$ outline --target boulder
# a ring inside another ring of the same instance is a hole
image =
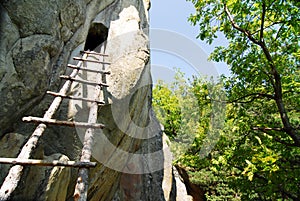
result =
[[[68,187],[70,183],[71,173],[70,168],[62,167],[43,167],[35,166],[33,167],[25,167],[24,173],[22,177],[22,181],[19,185],[19,188],[14,192],[13,196],[13,200],[22,200],[26,199],[43,200],[53,200],[62,201],[66,200],[67,196]],[[0,145],[1,149],[0,156],[1,157],[13,158],[17,156],[19,149],[26,141],[26,137],[20,134],[16,133],[9,133],[4,136],[0,141]],[[67,161],[69,160],[67,156],[60,154],[54,154],[50,156],[44,156],[43,151],[40,146],[33,155],[36,159],[37,158],[50,161],[56,160],[63,161]],[[9,170],[10,166],[5,164],[0,164],[0,183],[3,182]]]

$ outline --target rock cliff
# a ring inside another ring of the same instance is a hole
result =
[[[79,55],[80,50],[98,48],[105,40],[105,52],[110,55],[109,60],[112,64],[110,68],[111,74],[107,79],[107,83],[111,86],[108,90],[109,98],[109,104],[99,110],[99,121],[108,126],[100,134],[107,137],[97,139],[94,151],[95,160],[102,160],[96,168],[90,171],[89,200],[165,200],[161,184],[163,175],[160,168],[150,171],[146,170],[146,164],[152,163],[141,157],[135,157],[158,151],[156,160],[163,161],[161,132],[159,126],[151,112],[151,79],[149,67],[148,22],[147,11],[149,7],[149,1],[129,0],[72,0],[50,1],[46,0],[8,1],[2,0],[0,7],[1,18],[0,37],[0,102],[2,106],[0,110],[0,119],[1,157],[16,157],[20,148],[34,129],[34,125],[28,125],[21,122],[21,117],[27,115],[41,116],[53,98],[44,94],[48,90],[57,91],[61,85],[59,75],[68,74],[67,63],[72,63],[71,57]],[[72,200],[77,173],[77,169],[58,167],[53,168],[45,167],[26,167],[18,187],[10,199],[15,200]],[[82,147],[80,129],[75,129],[49,126],[31,158],[54,160],[78,160],[80,156],[80,151]],[[84,118],[85,107],[80,103],[64,103],[56,116],[57,119],[76,119]],[[2,183],[9,169],[9,165],[1,165],[0,183]],[[71,93],[78,94],[83,89],[74,85]],[[146,129],[150,118],[152,122],[151,127],[151,133]],[[102,140],[109,140],[111,147],[106,146]],[[122,150],[126,153],[138,153],[121,155],[117,151]],[[146,134],[152,137],[141,137]]]
[[[24,113],[35,108],[37,104],[41,102],[47,89],[56,89],[60,83],[59,77],[66,69],[66,65],[73,55],[78,54],[78,50],[83,49],[85,44],[90,43],[88,39],[89,32],[96,37],[108,37],[103,30],[108,30],[112,21],[117,20],[122,10],[131,5],[135,7],[139,15],[139,29],[143,30],[147,30],[148,24],[145,11],[147,4],[142,1],[91,0],[73,0],[51,1],[42,0],[34,1],[22,1],[16,0],[8,1],[2,0],[0,6],[1,16],[0,67],[0,92],[1,90],[0,102],[2,106],[0,110],[0,137],[10,131],[14,130],[14,124]],[[93,27],[101,24],[102,30],[98,33],[93,33]]]
[[[102,78],[109,86],[102,98],[108,103],[99,109],[99,122],[106,125],[105,129],[96,132],[93,154],[94,160],[98,162],[97,168],[91,169],[88,196],[88,200],[140,201],[179,200],[185,200],[186,192],[177,195],[170,154],[167,147],[166,139],[163,140],[161,128],[151,109],[151,80],[149,59],[150,55],[148,33],[149,29],[148,12],[151,3],[147,0],[27,0],[1,0],[0,11],[0,157],[16,157],[28,137],[33,131],[36,125],[22,123],[21,118],[29,115],[41,117],[54,98],[46,94],[47,90],[58,91],[64,81],[59,80],[59,75],[71,73],[66,67],[68,63],[74,63],[71,57],[80,55],[80,50],[90,50],[103,51],[110,56],[105,60],[112,63],[109,68],[111,75]],[[78,169],[66,167],[34,167],[26,166],[21,179],[17,188],[13,193],[9,200],[73,200],[74,187],[76,182]],[[72,160],[79,161],[82,147],[83,130],[78,128],[72,128],[48,126],[31,158],[63,161]],[[86,121],[89,105],[80,101],[65,101],[62,105],[54,118],[66,120]],[[91,90],[79,84],[73,84],[70,93],[75,96],[81,96],[88,97],[94,95]],[[0,185],[4,180],[11,165],[0,164]],[[80,73],[79,78],[98,79],[87,73]]]

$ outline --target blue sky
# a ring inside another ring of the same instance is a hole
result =
[[[155,30],[160,29],[170,31],[175,34],[182,35],[199,47],[199,57],[203,64],[201,68],[206,68],[207,65],[206,60],[208,56],[212,51],[215,46],[220,45],[222,46],[227,44],[225,39],[221,36],[211,45],[209,45],[199,39],[195,39],[198,34],[199,27],[193,26],[188,22],[188,18],[192,12],[194,14],[194,8],[192,3],[184,0],[151,0],[150,17],[150,26],[151,30]],[[192,74],[199,75],[197,68],[199,68],[198,65],[196,68],[189,63],[189,59],[183,58],[182,55],[173,55],[172,52],[168,52],[156,50],[152,48],[159,38],[153,37],[150,30],[150,33],[151,61],[152,69],[152,74],[154,78],[154,82],[158,79],[166,80],[173,76],[174,71],[172,70],[174,66],[175,67],[180,68],[189,78]],[[229,74],[229,71],[227,67],[224,63],[215,63],[211,62],[214,66],[218,74]],[[201,75],[205,74],[205,72],[202,72]],[[185,47],[187,49],[189,48]]]

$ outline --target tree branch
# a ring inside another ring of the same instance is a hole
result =
[[[259,93],[250,93],[252,94],[248,94],[238,98],[234,100],[229,101],[229,103],[231,103],[238,102],[240,100],[242,100],[248,97],[252,97],[253,98],[249,101],[245,101],[247,102],[240,101],[239,103],[248,103],[253,101],[254,99],[264,97],[262,98],[274,99],[274,96],[269,94]]]
[[[242,28],[237,24],[236,23],[231,15],[231,14],[226,5],[226,3],[224,3],[224,10],[230,21],[233,27],[234,28],[242,33],[251,41],[255,44],[257,44],[262,50],[267,60],[271,70],[270,73],[272,74],[274,81],[272,81],[275,97],[275,101],[281,118],[282,124],[283,122],[285,132],[291,137],[297,146],[300,146],[300,137],[298,133],[294,130],[290,123],[290,121],[286,110],[283,101],[282,90],[281,77],[275,65],[272,57],[264,41],[259,41],[254,38],[250,33],[249,31]]]
[[[300,146],[295,143],[289,143],[280,139],[279,137],[275,137],[274,139],[275,141],[287,146],[298,147]]]
[[[275,25],[279,24],[286,25],[283,23],[289,22],[287,21],[281,20],[283,21],[277,21],[270,24],[266,26],[264,26],[264,30],[265,30]],[[258,30],[257,30],[253,32],[252,31],[252,35],[254,35],[260,32],[262,30],[260,29]],[[266,16],[265,19],[266,21]]]
[[[285,190],[282,186],[283,185],[279,185],[279,188],[282,193],[288,197],[295,201],[299,201],[299,197],[298,196],[286,191]]]
[[[261,127],[254,127],[251,129],[261,131],[265,133],[267,133],[267,134],[272,136],[274,134],[272,134],[268,131],[272,131],[285,132],[285,129],[283,128],[277,128]],[[275,136],[274,139],[275,141],[287,146],[298,147],[300,147],[297,143],[290,143],[282,140],[278,137]]]
[[[277,69],[274,64],[273,60],[269,51],[265,44],[265,42],[262,42],[261,45],[260,45],[269,63],[269,65],[271,68],[271,74],[273,75],[275,82],[274,90],[275,96],[275,101],[279,112],[281,117],[282,123],[283,123],[285,132],[290,135],[290,136],[299,147],[300,145],[300,137],[293,128],[290,123],[290,121],[286,110],[283,101],[282,86],[281,81],[281,77]]]
[[[282,24],[278,30],[275,37],[274,41],[276,41],[278,39],[279,35],[285,24]]]
[[[264,131],[284,131],[284,128],[276,128],[262,127],[254,127],[251,129],[255,130]]]
[[[263,36],[264,26],[266,11],[266,5],[264,0],[262,2],[262,11],[261,20],[260,35],[260,42],[263,42],[264,40]]]
[[[260,44],[260,41],[256,40],[251,34],[249,31],[242,28],[237,24],[236,23],[231,15],[231,14],[227,7],[226,3],[224,3],[224,10],[230,21],[232,26],[236,29],[241,32],[247,36],[249,40],[258,45]]]

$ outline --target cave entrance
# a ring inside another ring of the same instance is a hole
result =
[[[89,29],[89,30],[85,44],[84,49],[85,50],[90,50],[90,51],[94,50],[104,42],[106,41],[108,34],[108,28],[101,23],[92,23]]]

